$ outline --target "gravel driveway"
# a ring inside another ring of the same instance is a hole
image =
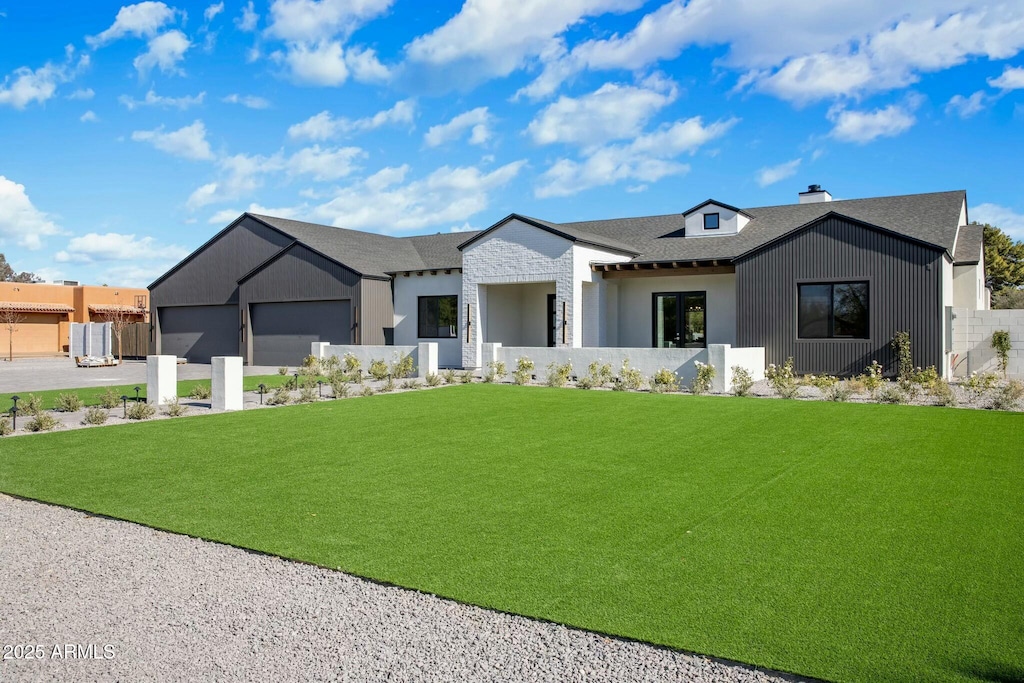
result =
[[[42,659],[0,659],[0,680],[176,680],[507,681],[780,681],[794,678],[484,610],[407,590],[379,585],[340,573],[127,523],[0,495],[0,646],[38,645]]]

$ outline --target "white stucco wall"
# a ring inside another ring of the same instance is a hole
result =
[[[735,274],[717,274],[711,275],[624,278],[616,279],[618,294],[617,317],[618,321],[616,345],[620,347],[651,347],[653,343],[652,329],[653,321],[653,293],[658,292],[705,291],[707,334],[709,344],[736,344],[736,289]]]
[[[984,282],[984,276],[981,263],[972,265],[953,265],[953,306],[960,308],[966,308],[974,310],[985,310],[988,306]]]
[[[708,204],[698,212],[688,215],[685,219],[685,236],[689,238],[694,237],[727,235],[739,233],[749,220],[744,216],[732,210],[713,204]],[[704,214],[719,213],[719,229],[704,230]]]
[[[487,296],[487,307],[485,343],[500,343],[511,346],[547,346],[547,295],[555,293],[555,282],[548,283],[532,283],[512,285],[485,285]]]
[[[459,337],[450,339],[418,338],[418,296],[455,295],[459,297],[459,329],[461,329],[465,312],[462,302],[462,276],[457,273],[446,274],[439,270],[438,274],[432,275],[428,272],[422,275],[411,274],[410,276],[399,275],[394,278],[394,345],[415,345],[422,341],[438,343],[439,363],[441,367],[460,367],[462,362],[461,351],[461,341]]]

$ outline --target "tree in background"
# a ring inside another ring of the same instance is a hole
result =
[[[9,350],[8,361],[13,361],[13,335],[18,330],[19,326],[25,319],[24,315],[12,307],[0,308],[0,326],[7,331],[9,339]]]
[[[122,340],[123,334],[127,327],[138,319],[135,309],[125,305],[117,304],[116,308],[112,309],[104,315],[104,321],[111,324],[111,330],[117,342],[118,352],[118,360],[119,364],[123,364],[123,347]]]
[[[43,280],[31,272],[27,272],[15,273],[14,269],[9,265],[3,253],[0,253],[0,282],[35,283],[41,282]]]
[[[986,278],[986,284],[993,292],[992,307],[999,309],[1024,307],[1024,242],[1016,241],[997,227],[984,223],[984,247]]]

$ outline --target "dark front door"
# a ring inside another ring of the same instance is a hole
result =
[[[653,298],[653,347],[658,348],[701,348],[706,346],[706,292],[673,292],[671,293],[654,293]]]
[[[557,322],[555,308],[555,304],[556,294],[547,294],[547,318],[548,322],[547,329],[547,347],[554,347],[556,343],[556,334]]]

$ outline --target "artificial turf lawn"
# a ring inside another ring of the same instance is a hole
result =
[[[582,391],[470,384],[428,391],[0,440],[0,490],[312,562],[494,608],[816,677],[846,681],[911,680],[1020,680],[1024,672],[1024,415],[938,408]]]
[[[109,388],[105,386],[5,393],[0,395],[0,411],[6,412],[12,405],[11,396],[18,395],[21,400],[31,395],[39,397],[43,403],[43,409],[55,409],[58,394],[71,393],[77,394],[85,406],[100,405],[99,396]],[[267,375],[263,376],[243,376],[243,391],[255,391],[261,382],[271,389],[285,383],[290,377],[278,375]],[[147,382],[143,381],[137,384],[110,386],[118,396],[125,395],[133,399],[136,395],[134,389],[137,385],[140,389],[139,398],[146,399]],[[187,397],[195,385],[211,386],[211,380],[195,379],[178,381],[178,397]]]

